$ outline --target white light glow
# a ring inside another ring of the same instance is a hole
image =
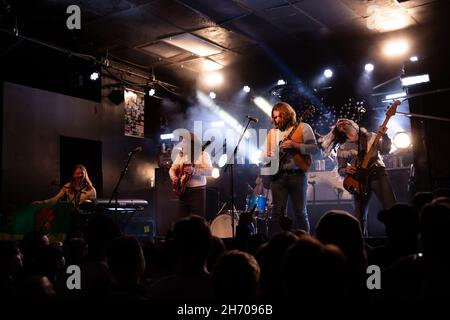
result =
[[[152,87],[149,91],[149,95],[152,96],[156,93],[155,89],[153,88]]]
[[[393,139],[393,143],[397,149],[404,149],[409,147],[411,144],[411,139],[408,133],[404,132],[398,132],[394,135]]]
[[[429,75],[428,74],[424,74],[424,75],[413,76],[402,78],[401,79],[402,85],[404,86],[408,86],[421,83],[425,83],[430,81]]]
[[[252,151],[252,153],[250,155],[250,163],[257,164],[259,164],[261,162],[260,159],[261,151],[256,149],[257,150]]]
[[[91,72],[90,79],[90,80],[94,81],[98,79],[99,77],[99,73],[97,72],[93,72],[92,74]]]
[[[216,93],[214,92],[209,92],[209,96],[211,99],[215,99],[216,97]]]
[[[268,101],[261,97],[257,97],[253,99],[253,102],[266,114],[270,117],[271,117],[272,107],[269,103]]]
[[[409,60],[412,62],[417,62],[418,61],[418,57],[416,56],[411,56]]]
[[[226,154],[222,154],[218,161],[218,165],[219,167],[223,167],[226,163],[228,159]]]
[[[204,78],[204,82],[206,85],[213,86],[220,85],[223,81],[223,77],[220,73],[216,72],[212,73],[210,73],[206,74]]]
[[[277,81],[277,85],[285,85],[286,83],[286,81],[282,79],[281,79]]]
[[[374,70],[374,65],[372,63],[369,63],[365,64],[365,70],[368,72],[370,72]]]
[[[327,78],[331,78],[333,74],[332,70],[330,69],[326,69],[323,73],[323,75]]]
[[[220,177],[220,170],[217,168],[213,168],[212,171],[212,176],[215,180],[216,179]]]
[[[161,140],[169,140],[173,139],[174,136],[173,133],[170,133],[166,134],[161,134],[160,137]]]
[[[251,89],[250,88],[250,87],[246,85],[246,86],[243,87],[243,91],[247,93],[249,93]]]
[[[386,44],[383,51],[385,55],[390,56],[399,56],[404,54],[408,52],[409,48],[409,43],[405,40],[392,40]]]

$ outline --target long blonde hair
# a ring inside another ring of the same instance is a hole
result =
[[[74,174],[77,169],[81,169],[84,173],[84,182],[87,187],[87,190],[90,190],[94,188],[92,183],[89,177],[87,170],[83,165],[79,164],[75,165],[72,171],[72,174],[70,184],[70,188],[71,190],[75,190],[76,185],[75,184]]]

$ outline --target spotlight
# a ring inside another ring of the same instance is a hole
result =
[[[218,85],[222,83],[223,81],[223,77],[220,73],[216,72],[212,73],[210,73],[205,76],[204,80],[207,85],[212,86]]]
[[[368,72],[370,72],[374,70],[374,65],[372,63],[369,63],[365,64],[365,70]]]
[[[398,93],[390,94],[385,96],[385,99],[388,100],[392,100],[404,97],[406,96],[406,92],[400,92]]]
[[[227,160],[228,159],[226,154],[222,154],[218,161],[218,165],[219,167],[223,167],[226,164]]]
[[[330,69],[326,69],[323,73],[323,75],[327,78],[331,78],[333,74],[332,70]]]
[[[215,180],[216,179],[220,177],[220,170],[217,168],[213,168],[212,171],[212,176]]]
[[[243,91],[247,93],[251,92],[250,91],[250,87],[246,85],[246,86],[243,87]]]
[[[286,81],[282,79],[280,79],[279,81],[278,79],[277,85],[285,85],[286,83]]]
[[[218,70],[222,68],[223,68],[223,66],[214,61],[208,59],[204,59],[206,60],[203,60],[203,70],[206,71],[213,71]]]
[[[253,99],[253,102],[265,113],[270,117],[271,117],[272,110],[272,106],[268,101],[263,98],[259,96]]]
[[[90,76],[90,80],[94,81],[100,78],[98,77],[100,76],[98,72],[92,72]]]
[[[173,133],[170,133],[166,134],[161,134],[160,137],[161,140],[169,140],[173,139],[174,136]]]
[[[407,41],[405,40],[395,40],[390,42],[389,42],[385,45],[384,50],[383,49],[385,55],[390,56],[399,56],[405,54],[409,49],[409,45]]]
[[[151,88],[148,93],[150,95],[148,96],[153,96],[156,92],[154,88]]]
[[[394,135],[393,139],[393,143],[397,149],[404,149],[409,147],[411,144],[411,140],[409,134],[405,132],[398,132]]]
[[[211,99],[215,99],[216,97],[216,93],[215,92],[211,92],[210,91],[209,96]]]
[[[425,74],[421,75],[405,77],[400,79],[401,81],[403,86],[409,86],[421,83],[425,83],[430,81],[429,75],[428,74]]]
[[[412,56],[408,59],[412,62],[417,62],[418,61],[418,57],[416,56]]]

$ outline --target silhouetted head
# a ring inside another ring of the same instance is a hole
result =
[[[378,220],[382,222],[385,226],[386,230],[386,234],[389,240],[394,243],[405,242],[417,241],[418,233],[418,214],[415,209],[411,206],[407,204],[396,204],[390,208],[380,211],[377,216]]]
[[[448,235],[450,228],[450,205],[443,203],[432,203],[426,205],[422,210],[420,216],[420,237],[423,247],[424,255],[433,258],[445,257],[449,260],[448,248],[450,247],[450,238]]]

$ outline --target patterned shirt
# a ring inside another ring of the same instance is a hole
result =
[[[356,166],[358,157],[357,158],[358,146],[358,141],[347,141],[340,145],[337,152],[338,172],[341,176],[346,176],[345,168],[346,168],[348,164]],[[390,152],[391,146],[391,140],[387,135],[383,135],[380,142],[377,147],[374,151],[370,158],[368,167],[374,165],[380,167],[386,167],[382,159],[381,154],[386,154]],[[367,150],[369,150],[376,136],[376,133],[371,132],[367,134]]]

